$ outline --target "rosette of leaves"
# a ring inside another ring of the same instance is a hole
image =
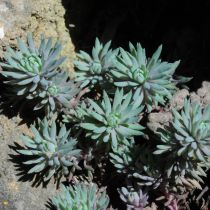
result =
[[[144,102],[147,105],[148,111],[151,111],[152,107],[160,104],[164,105],[167,98],[169,100],[176,89],[176,85],[175,81],[172,77],[176,69],[179,64],[179,61],[173,62],[175,63],[162,62],[160,58],[159,58],[162,50],[162,46],[160,46],[150,59],[147,59],[145,51],[138,42],[136,49],[130,42],[129,45],[130,51],[128,52],[121,48],[119,56],[116,56],[115,62],[115,68],[112,69],[111,72],[114,77],[115,82],[113,83],[118,87],[122,87],[131,90],[129,89],[137,90],[135,96],[135,97],[143,96]]]
[[[81,90],[79,87],[79,85],[72,80],[69,79],[68,74],[67,72],[63,71],[61,71],[54,76],[48,81],[48,85],[45,88],[41,89],[34,93],[36,95],[41,99],[37,104],[34,109],[36,110],[40,109],[44,107],[47,111],[47,113],[57,111],[63,108],[73,108],[74,106],[74,101],[76,97]],[[31,98],[32,98],[37,96],[32,95]]]
[[[113,60],[116,55],[117,55],[118,51],[119,50],[114,50],[114,51],[110,49],[111,41],[108,42],[104,45],[99,42],[98,38],[96,38],[95,45],[92,50],[92,56],[85,52],[81,50],[79,54],[77,54],[78,60],[74,61],[74,64],[77,69],[76,74],[76,81],[81,82],[81,86],[82,88],[88,85],[89,87],[93,87],[97,82],[101,85],[105,84],[109,78],[108,74],[113,65]]]
[[[47,39],[43,36],[41,36],[41,40],[40,44],[38,48],[36,47],[31,34],[28,34],[27,39],[27,45],[20,39],[18,39],[18,50],[14,50],[8,47],[6,53],[5,51],[4,58],[5,62],[0,64],[3,69],[1,73],[6,79],[5,83],[11,85],[13,93],[19,96],[22,95],[26,96],[26,97],[35,91],[41,86],[46,87],[46,80],[50,79],[54,75],[56,74],[56,69],[64,62],[65,58],[63,57],[58,58],[59,54],[61,50],[61,44],[57,42],[54,46],[51,38]]]
[[[33,125],[31,126],[31,130],[34,136],[32,137],[26,135],[22,135],[21,138],[25,146],[25,149],[18,150],[19,153],[25,155],[32,157],[29,161],[24,162],[24,164],[31,165],[33,166],[28,172],[29,174],[34,173],[39,173],[44,172],[44,180],[49,180],[55,173],[60,172],[66,175],[70,172],[74,172],[75,169],[81,169],[78,165],[81,158],[81,150],[77,148],[77,140],[69,136],[71,130],[67,131],[65,125],[62,126],[58,132],[56,124],[54,120],[50,124],[45,117],[43,121],[39,121],[39,125],[38,129]]]
[[[141,189],[137,191],[136,191],[133,189],[131,189],[129,190],[124,187],[122,187],[120,191],[119,190],[121,200],[126,204],[127,208],[127,210],[143,210],[143,209],[148,203],[148,195],[146,193],[144,194]]]
[[[183,109],[179,112],[174,109],[172,110],[173,116],[173,121],[169,125],[164,128],[160,128],[157,133],[160,137],[161,143],[157,145],[157,149],[154,153],[159,155],[164,154],[169,155],[172,162],[171,166],[169,169],[168,173],[171,174],[171,171],[175,171],[182,172],[182,174],[189,173],[195,177],[195,178],[199,179],[199,175],[205,175],[205,173],[199,165],[209,167],[210,149],[210,144],[209,146],[210,138],[210,104],[206,108],[202,108],[199,104],[195,103],[190,104],[190,100],[185,100]]]
[[[111,146],[115,147],[125,138],[130,138],[137,135],[143,135],[142,131],[143,127],[139,123],[140,119],[140,115],[143,109],[143,106],[141,106],[141,97],[134,101],[132,99],[132,92],[130,92],[126,95],[124,95],[123,90],[116,90],[113,101],[112,101],[104,90],[103,96],[103,100],[98,103],[90,99],[89,98],[90,108],[86,109],[86,114],[84,117],[84,122],[79,125],[86,130],[86,135],[95,140],[99,142],[105,142],[105,143],[109,142]]]
[[[210,120],[210,104],[206,108],[202,108],[199,104],[195,103],[190,104],[190,100],[185,99],[183,110],[178,111],[174,109],[172,110],[173,116],[173,120],[168,124],[170,125],[163,128],[159,128],[156,133],[160,138],[160,143],[158,143],[157,148],[154,154],[158,155],[162,155],[168,160],[165,165],[165,171],[168,178],[173,181],[177,184],[183,184],[187,183],[186,180],[198,180],[199,182],[203,182],[201,176],[206,176],[205,169],[210,167],[209,163],[210,147],[209,148],[210,132]]]
[[[74,186],[66,187],[62,184],[60,192],[52,199],[52,201],[55,207],[59,210],[106,210],[109,204],[109,198],[104,189],[98,189],[97,185],[93,183],[85,184],[87,183],[76,183]]]

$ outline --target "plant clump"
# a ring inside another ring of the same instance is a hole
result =
[[[210,104],[205,107],[186,98],[182,110],[171,109],[169,105],[171,99],[178,89],[180,84],[189,81],[190,78],[178,77],[174,73],[181,61],[167,62],[160,59],[162,44],[149,59],[146,55],[145,49],[138,43],[136,47],[130,43],[128,52],[124,48],[111,49],[111,41],[103,45],[97,38],[91,53],[80,51],[74,63],[75,69],[75,78],[70,78],[61,65],[64,60],[59,54],[61,49],[61,44],[52,42],[51,38],[47,39],[41,36],[40,47],[36,47],[30,34],[25,45],[20,39],[17,50],[8,48],[1,63],[3,84],[7,92],[6,96],[13,101],[31,101],[34,110],[46,110],[42,117],[35,115],[35,123],[30,126],[33,136],[23,135],[21,137],[25,147],[16,151],[28,159],[22,163],[29,166],[28,174],[36,174],[42,177],[44,182],[58,175],[67,179],[62,185],[58,184],[59,192],[52,200],[54,207],[59,210],[105,210],[113,208],[130,210],[163,209],[177,210],[185,205],[185,209],[189,209],[197,190],[203,189],[210,164]],[[147,124],[148,118],[148,113],[160,114],[167,106],[167,112],[172,112],[172,119],[153,132],[149,131]],[[204,196],[203,203],[208,204]],[[106,186],[106,192],[102,186]]]

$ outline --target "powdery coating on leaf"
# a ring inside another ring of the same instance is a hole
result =
[[[103,96],[103,100],[99,103],[92,101],[94,100],[89,99],[90,107],[84,110],[86,113],[84,116],[84,122],[79,125],[86,130],[86,136],[90,136],[93,139],[97,141],[98,144],[103,142],[110,146],[115,147],[125,138],[131,138],[134,136],[143,135],[142,131],[144,128],[139,123],[140,119],[140,115],[143,109],[143,106],[141,106],[142,98],[139,98],[135,100],[132,99],[132,92],[127,93],[129,94],[124,95],[123,90],[117,89],[115,93],[113,101],[111,99],[104,90]]]
[[[28,174],[37,173],[42,173],[46,168],[47,170],[43,176],[45,181],[49,180],[53,175],[59,172],[63,174],[68,175],[70,169],[81,169],[78,165],[80,160],[81,154],[81,150],[76,148],[77,141],[70,136],[70,130],[67,131],[64,125],[59,129],[58,129],[54,119],[50,124],[45,117],[43,121],[39,121],[37,128],[33,125],[31,125],[31,129],[33,133],[33,139],[26,135],[22,135],[21,138],[26,148],[17,150],[19,153],[30,157],[31,159],[22,163],[31,166],[30,171],[29,169]]]
[[[124,50],[125,49],[120,48],[119,56],[116,56],[114,63],[114,67],[111,71],[114,79],[114,84],[118,87],[122,87],[129,90],[137,90],[135,97],[143,96],[143,101],[147,108],[149,112],[155,107],[160,104],[165,105],[167,99],[171,99],[173,93],[175,92],[176,88],[177,81],[173,79],[173,75],[175,71],[179,64],[179,60],[173,63],[163,62],[161,61],[160,56],[162,50],[162,46],[159,47],[152,56],[151,58],[147,58],[145,50],[138,42],[136,48],[129,42],[129,52]]]

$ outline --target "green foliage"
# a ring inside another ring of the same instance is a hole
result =
[[[86,114],[87,105],[86,104],[83,100],[82,102],[78,103],[78,105],[73,109],[67,109],[65,110],[65,114],[63,116],[63,122],[66,123],[80,123],[84,121],[84,117]]]
[[[74,100],[76,96],[80,91],[80,89],[77,84],[73,81],[69,80],[68,73],[63,71],[58,73],[53,77],[51,79],[48,83],[47,87],[44,89],[39,89],[35,94],[39,96],[41,99],[39,103],[35,106],[34,110],[40,109],[44,107],[47,111],[48,113],[53,112],[59,111],[59,109],[66,108],[72,109],[74,105]],[[35,97],[37,96],[31,96],[33,97],[31,98]]]
[[[89,136],[99,142],[109,142],[113,147],[117,147],[118,143],[122,141],[125,138],[130,138],[130,137],[143,134],[141,130],[144,128],[138,123],[140,119],[140,115],[143,109],[143,106],[141,106],[141,97],[137,100],[133,101],[132,98],[132,92],[130,92],[126,95],[123,94],[123,90],[116,90],[113,101],[112,103],[110,99],[105,90],[103,94],[103,99],[101,103],[97,103],[90,99],[89,98],[90,108],[86,109],[86,114],[84,117],[84,123],[81,123],[81,127],[86,130],[86,136]]]
[[[209,144],[210,138],[210,105],[206,107],[206,108],[202,110],[201,106],[195,103],[191,105],[189,100],[185,100],[184,107],[180,113],[173,108],[173,122],[171,122],[170,126],[160,130],[158,133],[160,134],[163,145],[158,145],[157,148],[156,154],[159,154],[170,151],[171,152],[176,152],[178,156],[184,156],[201,161],[206,162],[208,157],[210,156],[210,148]]]
[[[109,202],[109,198],[104,189],[98,189],[97,185],[93,183],[85,184],[87,183],[78,183],[73,186],[67,187],[63,185],[61,186],[61,190],[58,195],[55,196],[52,200],[53,203],[57,209],[58,210],[106,210],[108,206]]]
[[[58,42],[54,45],[52,44],[52,40],[50,37],[47,41],[42,35],[39,48],[36,48],[33,40],[31,35],[27,35],[27,45],[25,45],[22,40],[18,40],[18,44],[19,50],[15,51],[9,47],[4,57],[7,63],[0,63],[4,70],[0,73],[7,79],[4,82],[10,85],[9,94],[13,98],[15,102],[23,98],[33,100],[34,104],[34,110],[44,108],[47,114],[51,112],[57,112],[66,107],[72,108],[71,102],[73,101],[75,97],[80,91],[79,85],[74,82],[75,81],[69,79],[67,72],[60,70],[60,66],[65,59],[62,57],[57,59],[61,50],[61,46]]]
[[[6,63],[0,63],[0,64],[3,69],[4,70],[0,73],[7,78],[7,83],[11,85],[16,95],[24,95],[29,98],[31,93],[33,95],[40,86],[46,86],[46,81],[56,74],[56,69],[62,64],[65,59],[65,57],[57,58],[61,50],[61,46],[58,42],[54,45],[52,44],[52,40],[50,37],[48,40],[41,36],[40,46],[37,48],[34,43],[34,42],[32,37],[30,33],[27,37],[27,46],[23,41],[18,38],[18,48],[17,52],[9,47],[8,46],[7,51],[4,55],[4,60],[5,58]]]
[[[138,192],[133,189],[131,189],[129,190],[124,187],[122,187],[120,191],[120,197],[124,202],[127,206],[127,210],[143,210],[143,209],[148,203],[148,195],[143,193],[141,189]]]
[[[111,41],[105,44],[105,45],[101,44],[97,38],[96,37],[95,45],[92,50],[92,56],[85,52],[81,50],[79,54],[77,54],[78,60],[73,62],[76,68],[77,68],[76,75],[76,81],[81,82],[82,82],[81,87],[84,87],[88,85],[90,87],[98,83],[102,85],[108,82],[109,77],[108,74],[113,65],[113,60],[117,54],[118,50],[113,51],[110,49]]]
[[[137,90],[135,97],[143,97],[145,105],[146,105],[149,111],[151,111],[153,105],[157,106],[159,103],[163,105],[165,104],[166,99],[170,99],[172,95],[176,89],[176,84],[172,77],[176,68],[179,64],[179,61],[173,63],[163,62],[159,58],[162,50],[162,46],[160,46],[150,59],[147,59],[145,51],[138,43],[136,48],[130,43],[129,45],[130,51],[128,52],[121,48],[120,49],[120,55],[116,57],[114,64],[115,68],[112,69],[111,72],[114,78],[114,84],[118,87],[123,87],[129,90]]]
[[[116,148],[112,148],[112,151],[109,153],[110,157],[110,161],[112,162],[118,173],[129,174],[130,171],[133,165],[135,157],[136,157],[138,152],[138,148],[135,145],[135,143],[133,139],[129,139],[129,140],[124,139],[122,143],[117,147]]]
[[[210,166],[210,105],[204,108],[197,104],[191,104],[189,100],[185,100],[184,107],[180,112],[173,109],[173,120],[168,125],[158,129],[156,134],[149,133],[145,128],[148,112],[154,111],[153,108],[159,105],[165,106],[177,89],[176,85],[190,80],[184,77],[176,77],[174,73],[180,62],[169,63],[161,61],[160,57],[162,46],[158,48],[151,58],[147,58],[145,50],[139,44],[135,47],[130,43],[128,52],[121,48],[114,50],[110,49],[111,41],[104,45],[96,39],[91,55],[83,51],[78,54],[78,58],[74,63],[76,70],[76,79],[70,79],[67,73],[60,68],[65,58],[58,58],[62,47],[58,42],[53,45],[51,39],[46,39],[42,36],[38,49],[35,45],[31,35],[27,35],[27,45],[18,39],[18,50],[8,48],[4,58],[5,62],[0,64],[3,69],[1,73],[6,84],[6,90],[14,101],[31,100],[35,110],[45,109],[46,118],[31,127],[33,136],[21,135],[25,147],[17,151],[21,154],[26,155],[28,160],[23,163],[30,166],[29,174],[34,173],[43,176],[44,180],[48,180],[54,175],[69,175],[67,180],[75,184],[69,187],[62,186],[59,194],[51,200],[58,210],[106,210],[109,204],[109,198],[104,189],[99,189],[97,185],[92,183],[92,180],[101,186],[106,182],[109,188],[113,182],[115,186],[108,189],[115,195],[116,189],[120,189],[120,197],[129,210],[142,210],[148,203],[148,197],[164,196],[168,198],[167,207],[172,206],[170,198],[179,198],[185,193],[196,188],[201,189],[200,181],[202,183]],[[82,167],[88,170],[88,177],[84,177]],[[89,179],[89,184],[77,180]],[[74,138],[70,136],[70,130],[74,134]],[[66,124],[61,126],[61,120]],[[79,170],[72,176],[75,170]]]
[[[195,103],[191,104],[189,100],[185,100],[184,107],[180,112],[180,113],[173,108],[173,120],[170,125],[162,129],[159,129],[157,132],[160,137],[161,143],[157,145],[157,149],[154,153],[158,155],[161,154],[168,154],[169,160],[168,176],[171,176],[171,173],[175,175],[177,171],[181,174],[190,174],[195,178],[200,180],[199,176],[205,175],[205,172],[203,171],[201,166],[209,166],[210,148],[209,144],[210,138],[210,105],[204,109],[199,105]]]
[[[52,123],[49,123],[46,118],[44,120],[39,122],[38,130],[34,125],[31,126],[31,130],[33,133],[33,137],[22,135],[21,139],[25,145],[25,149],[19,150],[17,151],[24,155],[31,156],[32,159],[23,163],[25,164],[34,166],[27,173],[37,173],[45,171],[44,176],[45,180],[49,180],[54,174],[61,171],[63,173],[67,175],[70,168],[72,172],[73,170],[81,168],[77,165],[81,159],[81,150],[76,148],[77,140],[69,136],[70,131],[71,130],[67,131],[65,126],[63,125],[59,131],[58,130],[55,121],[52,121]]]

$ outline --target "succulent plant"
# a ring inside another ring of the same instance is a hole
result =
[[[141,189],[137,191],[136,191],[133,189],[131,189],[129,190],[124,187],[122,187],[120,191],[120,197],[123,202],[127,205],[127,210],[143,210],[143,209],[148,203],[148,195],[143,193]]]
[[[65,59],[65,57],[57,58],[61,50],[61,44],[57,42],[54,46],[52,43],[52,38],[46,39],[42,35],[40,45],[38,48],[35,45],[31,34],[28,34],[27,39],[27,45],[20,39],[18,39],[18,50],[16,51],[8,47],[6,52],[4,56],[6,63],[0,63],[0,65],[4,70],[0,72],[8,80],[4,82],[10,84],[12,88],[16,95],[25,95],[26,97],[35,91],[41,86],[46,87],[46,81],[56,74],[56,69],[62,64]]]
[[[53,203],[58,210],[106,210],[108,206],[109,202],[109,198],[104,189],[98,189],[97,185],[93,183],[85,184],[87,183],[76,183],[74,186],[66,187],[63,185],[61,186],[61,190],[58,195],[55,196],[52,200]]]
[[[170,153],[172,154],[163,155],[166,157],[164,158],[168,160],[169,161],[165,162],[164,167],[165,175],[163,175],[166,181],[168,178],[168,182],[173,184],[175,186],[179,184],[182,184],[182,180],[185,179],[193,179],[198,180],[198,181],[203,183],[202,177],[206,177],[207,176],[206,172],[207,166],[207,164],[199,161],[184,157],[179,157],[174,153]]]
[[[201,181],[203,181],[200,177],[206,175],[203,168],[209,167],[210,149],[209,143],[210,139],[210,105],[203,109],[199,104],[195,103],[191,104],[189,100],[185,99],[184,106],[180,113],[174,109],[172,110],[173,114],[173,121],[169,125],[162,128],[158,129],[157,133],[160,137],[161,143],[157,145],[157,148],[154,154],[160,155],[162,154],[167,155],[169,161],[166,163],[168,177],[177,175],[184,176],[191,176]]]
[[[98,38],[96,38],[95,45],[92,50],[92,54],[91,56],[87,53],[83,51],[80,51],[80,52],[77,56],[79,60],[73,62],[78,71],[76,71],[76,81],[82,82],[81,86],[82,88],[88,85],[90,87],[94,86],[97,83],[101,84],[101,85],[107,82],[108,77],[107,73],[109,72],[113,65],[113,60],[117,54],[119,50],[114,50],[114,51],[110,49],[111,41],[108,42],[104,45],[99,42]]]
[[[210,104],[203,110],[200,105],[196,103],[191,104],[189,100],[185,100],[184,104],[184,108],[182,109],[180,113],[174,109],[172,110],[173,114],[173,122],[171,122],[169,126],[163,129],[159,129],[158,133],[160,136],[163,143],[162,145],[158,145],[156,153],[160,154],[168,151],[177,153],[177,156],[184,156],[204,162],[206,162],[210,154],[210,148],[209,144],[210,140]]]
[[[43,108],[44,106],[49,114],[50,111],[54,112],[57,111],[62,108],[73,108],[74,106],[74,101],[76,97],[81,90],[78,84],[76,84],[73,80],[69,80],[68,73],[64,71],[61,71],[51,78],[48,82],[48,84],[45,89],[38,89],[34,94],[40,97],[40,101],[37,104],[34,109],[37,110]],[[33,95],[32,94],[31,98],[37,97]]]
[[[109,203],[109,198],[104,188],[100,188],[92,182],[93,178],[98,183],[111,183],[116,180],[128,184],[119,190],[120,197],[129,210],[157,209],[156,205],[145,208],[149,204],[147,193],[155,196],[160,193],[167,201],[164,208],[177,209],[179,200],[177,195],[181,196],[194,189],[202,189],[201,184],[210,166],[210,105],[204,107],[189,100],[185,100],[183,109],[179,111],[172,109],[173,119],[168,125],[157,129],[155,133],[158,139],[154,141],[154,135],[143,133],[144,128],[140,123],[144,110],[150,113],[155,106],[165,105],[175,92],[178,84],[188,82],[189,78],[181,77],[174,75],[176,69],[179,65],[179,61],[171,63],[161,61],[160,57],[162,46],[158,48],[151,58],[146,57],[145,49],[138,43],[136,47],[129,43],[129,52],[121,48],[114,50],[110,48],[112,42],[108,42],[104,45],[97,39],[90,55],[84,51],[80,51],[74,64],[76,68],[75,79],[70,79],[67,73],[59,67],[65,61],[65,57],[59,57],[61,46],[57,41],[54,45],[51,38],[47,39],[42,35],[40,45],[36,47],[31,35],[29,33],[26,45],[18,38],[18,50],[7,48],[4,57],[4,62],[0,62],[0,66],[4,69],[0,73],[4,79],[6,91],[10,97],[0,97],[4,101],[26,102],[34,106],[34,110],[45,109],[46,117],[35,125],[31,125],[32,135],[21,135],[24,147],[16,151],[20,154],[25,155],[28,159],[22,163],[29,166],[28,174],[42,175],[45,182],[55,175],[68,175],[68,182],[76,170],[81,170],[72,181],[69,187],[62,185],[60,191],[51,201],[58,210],[107,210]],[[58,124],[56,118],[58,113],[62,115],[64,123],[68,123],[76,137],[71,137],[70,132],[65,125]],[[82,168],[88,169],[88,183],[85,182]],[[115,169],[120,178],[113,176],[109,176],[109,169]],[[89,91],[92,98],[82,97]],[[115,186],[123,186],[117,182]],[[140,139],[144,135],[145,139]]]
[[[179,64],[179,60],[173,63],[163,62],[159,59],[162,50],[162,46],[160,46],[150,59],[146,59],[145,48],[144,50],[138,42],[136,49],[131,43],[129,45],[130,51],[128,52],[121,48],[120,49],[120,54],[116,58],[114,64],[115,68],[112,69],[111,72],[114,77],[114,84],[118,87],[122,87],[131,90],[129,89],[137,90],[136,97],[139,97],[139,95],[143,95],[144,102],[150,112],[153,106],[157,106],[160,102],[160,104],[164,105],[166,99],[170,99],[172,95],[176,89],[176,82],[172,77],[176,68]]]
[[[116,90],[112,104],[111,100],[105,91],[104,91],[103,95],[103,99],[101,103],[97,103],[90,99],[89,100],[91,107],[86,110],[86,114],[84,118],[84,122],[81,123],[81,127],[86,130],[86,136],[90,136],[91,138],[96,140],[99,142],[109,142],[113,147],[117,147],[118,143],[122,141],[124,138],[128,138],[132,137],[136,135],[143,135],[142,131],[143,127],[138,123],[140,120],[140,114],[143,109],[143,106],[141,106],[141,97],[137,100],[133,101],[132,98],[132,92],[130,92],[126,95],[123,94],[123,90]]]
[[[45,175],[44,173],[45,180],[49,180],[55,173],[60,171],[66,175],[69,173],[69,167],[73,171],[81,168],[77,165],[81,159],[81,150],[76,148],[77,140],[69,136],[70,131],[71,130],[67,131],[65,126],[63,125],[58,133],[57,127],[54,120],[50,124],[45,117],[43,121],[39,121],[39,127],[37,130],[34,125],[30,126],[33,133],[33,137],[22,135],[21,139],[25,145],[25,149],[18,150],[19,153],[24,155],[31,156],[31,160],[24,162],[25,164],[34,166],[27,172],[30,173],[36,173],[43,172],[43,170],[46,170]]]

